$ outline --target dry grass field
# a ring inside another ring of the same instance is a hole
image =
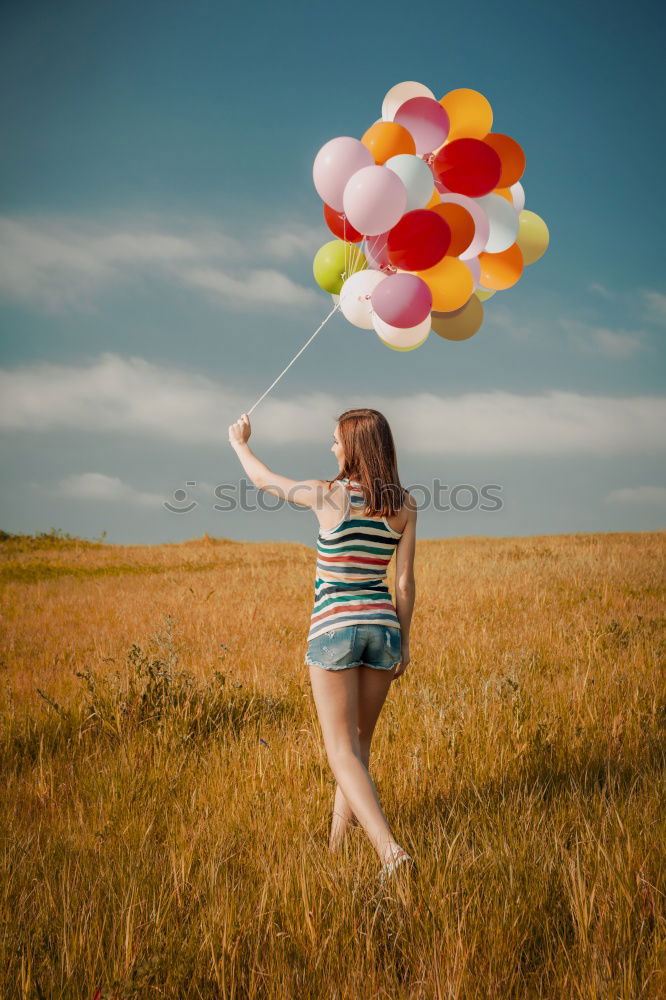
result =
[[[666,632],[664,626],[666,532],[419,540],[416,555],[417,600],[412,629],[412,664],[392,688],[377,728],[370,765],[389,823],[418,864],[403,894],[378,882],[379,860],[360,827],[352,827],[339,856],[328,855],[328,833],[334,790],[303,659],[314,581],[315,548],[297,544],[246,543],[208,537],[181,544],[139,547],[87,542],[53,532],[39,537],[4,536],[0,544],[2,639],[0,651],[1,859],[0,995],[5,998],[271,998],[307,1000],[474,1000],[519,998],[653,1000],[666,997]]]

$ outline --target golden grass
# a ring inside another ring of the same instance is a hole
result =
[[[663,619],[665,534],[659,532],[418,541],[416,557],[417,601],[412,630],[412,665],[392,689],[378,725],[370,766],[390,825],[419,865],[403,893],[379,887],[379,860],[361,828],[351,828],[340,856],[330,857],[327,846],[334,782],[323,747],[303,657],[312,598],[315,552],[307,545],[204,539],[164,546],[119,546],[53,537],[6,537],[0,542],[3,632],[0,668],[2,846],[0,994],[7,997],[138,998],[460,998],[646,998],[666,997],[666,794],[666,638]]]

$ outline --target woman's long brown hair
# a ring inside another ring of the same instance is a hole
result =
[[[357,408],[345,411],[337,418],[339,438],[344,451],[344,464],[338,475],[330,483],[343,478],[347,478],[358,482],[363,491],[366,504],[366,516],[390,517],[399,512],[403,506],[406,492],[399,479],[394,441],[390,427],[384,415],[375,409]]]

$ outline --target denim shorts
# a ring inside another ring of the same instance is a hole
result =
[[[328,670],[341,670],[363,665],[382,670],[391,670],[401,662],[401,629],[368,623],[348,626],[325,632],[308,642],[305,660],[306,665],[320,666]]]

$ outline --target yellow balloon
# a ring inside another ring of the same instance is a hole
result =
[[[436,205],[441,203],[441,197],[435,186],[429,202],[423,207],[426,209],[431,209]]]
[[[477,298],[482,302],[487,300],[496,294],[496,290],[486,289],[480,286],[478,286],[474,293]]]
[[[483,306],[476,296],[472,295],[468,303],[458,310],[448,313],[433,313],[431,318],[432,330],[442,338],[453,341],[460,341],[468,339],[476,333],[483,323],[484,313]]]
[[[543,219],[535,213],[523,208],[519,215],[519,230],[516,242],[522,253],[524,264],[528,265],[534,263],[542,257],[549,245],[549,230]]]

